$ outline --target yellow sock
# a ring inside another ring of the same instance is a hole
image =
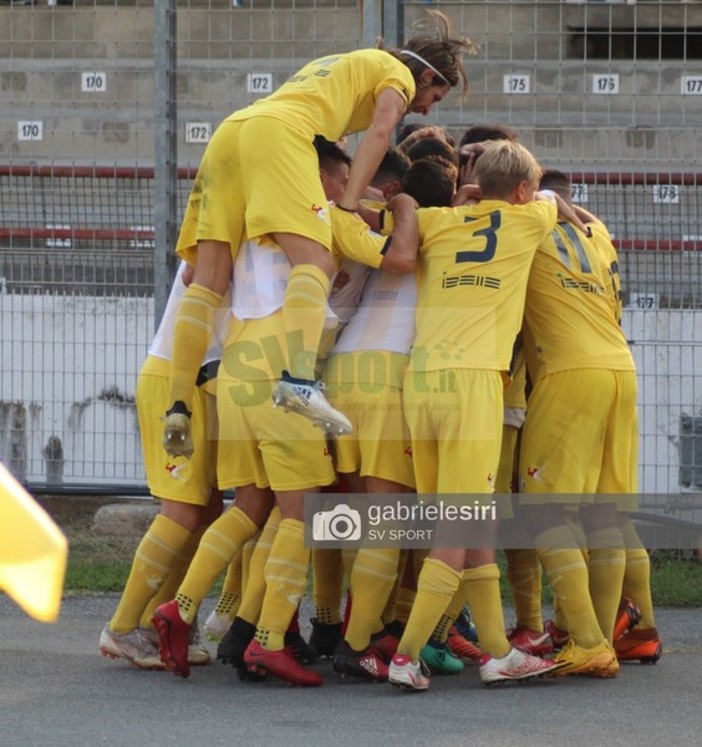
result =
[[[292,268],[285,293],[283,312],[283,325],[285,330],[288,349],[288,371],[295,377],[314,380],[316,362],[326,317],[326,307],[330,281],[325,272],[313,264],[302,264]]]
[[[398,648],[398,653],[408,655],[413,662],[418,661],[421,648],[427,643],[439,620],[449,604],[461,581],[461,573],[439,560],[428,557],[424,563],[417,582],[417,591],[415,601]]]
[[[507,549],[504,551],[507,559],[507,569],[506,573],[509,583],[516,616],[516,625],[539,633],[543,631],[543,624],[541,602],[541,590],[542,580],[541,565],[536,549]]]
[[[260,537],[260,532],[257,532],[254,536],[245,543],[242,548],[242,564],[241,575],[242,579],[241,583],[242,587],[242,593],[244,592],[248,583],[248,578],[251,559],[257,542]]]
[[[399,586],[395,607],[396,611],[396,619],[403,624],[406,625],[410,615],[416,596],[416,590],[401,586]]]
[[[152,620],[155,609],[161,604],[173,599],[185,575],[199,544],[204,528],[193,533],[181,550],[175,557],[172,564],[171,571],[160,589],[150,600],[141,617],[140,627],[147,628],[152,627]]]
[[[588,535],[589,552],[587,564],[588,568],[590,594],[600,628],[611,644],[613,640],[613,632],[622,593],[622,584],[626,562],[623,537],[620,529],[616,526],[591,532]]]
[[[408,550],[401,550],[398,563],[397,574],[393,587],[381,616],[384,626],[397,620],[397,611],[396,606],[407,559],[408,555]]]
[[[126,633],[139,627],[142,615],[151,598],[156,594],[170,573],[175,558],[188,541],[192,533],[181,525],[159,514],[154,519],[136,550],[129,576],[117,608],[109,624],[110,629],[116,633]]]
[[[322,624],[339,624],[342,620],[340,612],[343,578],[344,574],[340,549],[314,549],[312,553],[313,581],[313,598],[315,606],[315,619]]]
[[[354,651],[364,650],[369,644],[371,635],[383,629],[381,616],[396,580],[400,553],[399,549],[368,549],[362,548],[357,553],[350,579],[350,589],[352,600],[351,612],[344,638]]]
[[[628,597],[639,607],[642,614],[642,618],[638,626],[641,630],[655,627],[655,622],[650,583],[650,559],[648,553],[644,547],[634,526],[631,522],[627,522],[622,529],[626,550],[626,560],[622,588],[622,595]]]
[[[565,622],[565,627],[576,644],[585,648],[591,648],[600,644],[604,637],[596,617],[589,590],[588,572],[584,557],[580,549],[574,547],[575,542],[572,532],[565,524],[542,532],[535,539],[538,554],[554,594],[558,601],[558,609]]]
[[[303,522],[291,519],[283,519],[280,524],[265,569],[266,590],[255,638],[265,650],[279,650],[283,648],[285,634],[306,587],[310,558],[310,550],[305,547]]]
[[[472,619],[476,627],[481,649],[497,658],[501,658],[508,654],[511,647],[505,635],[505,628],[504,617],[499,585],[500,572],[497,565],[493,563],[473,568],[465,569],[462,577],[465,584],[465,592]]]
[[[277,534],[281,519],[280,509],[276,506],[272,511],[258,539],[251,555],[247,580],[238,612],[238,616],[251,624],[255,625],[258,621],[266,589],[265,570],[275,538]]]
[[[220,595],[215,610],[215,614],[226,619],[233,620],[236,615],[241,601],[243,585],[242,576],[242,571],[244,551],[244,545],[237,552],[228,566]]]
[[[235,505],[214,522],[204,533],[197,551],[176,596],[181,617],[191,625],[202,601],[218,577],[222,573],[245,542],[257,532],[257,528],[253,521],[240,509]]]
[[[221,301],[222,296],[201,285],[191,284],[187,289],[179,306],[174,329],[173,352],[170,373],[170,392],[171,402],[182,401],[191,413],[193,396],[198,371],[208,349],[214,321],[214,313]]]

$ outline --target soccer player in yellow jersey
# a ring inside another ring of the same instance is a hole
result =
[[[416,337],[403,387],[403,405],[410,430],[417,492],[461,501],[461,494],[483,495],[486,508],[490,504],[501,447],[504,378],[509,367],[514,341],[521,325],[529,268],[537,248],[556,224],[559,208],[572,215],[563,202],[537,194],[541,169],[530,152],[517,143],[501,142],[487,143],[474,168],[479,204],[452,208],[426,208],[418,210],[420,241],[419,287],[416,321]],[[555,669],[553,662],[532,657],[512,648],[506,638],[494,549],[489,549],[495,521],[465,522],[460,547],[436,543],[420,571],[414,605],[388,675],[391,683],[407,689],[424,690],[430,685],[419,654],[462,583],[485,654],[479,669],[484,683],[531,678]]]
[[[568,222],[561,222],[538,248],[532,267],[527,293],[523,339],[529,375],[534,384],[522,437],[520,460],[520,513],[532,531],[537,552],[555,595],[560,614],[565,621],[571,639],[557,657],[561,673],[586,673],[602,677],[615,677],[619,669],[611,641],[620,598],[625,559],[624,540],[616,519],[616,497],[596,494],[593,501],[583,494],[633,493],[636,485],[637,453],[636,379],[634,362],[603,285],[605,259],[589,236]],[[567,508],[580,509],[588,546],[586,560]]]
[[[160,511],[143,537],[135,553],[130,574],[116,610],[100,636],[99,646],[102,654],[111,658],[125,658],[138,668],[149,669],[163,668],[151,623],[152,612],[159,603],[169,599],[182,580],[204,529],[221,513],[222,497],[216,486],[216,417],[214,396],[217,369],[221,355],[221,337],[225,334],[230,312],[224,304],[218,309],[218,332],[203,359],[193,400],[194,411],[198,416],[193,429],[193,437],[199,449],[192,459],[170,457],[164,452],[157,413],[162,411],[167,399],[173,330],[178,309],[193,270],[181,261],[164,313],[137,380],[136,401],[146,476],[150,492],[160,503]],[[210,655],[194,643],[191,638],[188,654],[189,663],[207,663]],[[196,626],[190,634],[198,635]]]
[[[589,243],[571,228],[554,239],[561,265],[571,258],[571,268],[565,269],[559,296],[559,325],[549,329],[547,311],[537,317],[541,336],[532,335],[541,350],[531,358],[544,358],[546,376],[539,390],[539,397],[547,397],[555,409],[546,411],[553,418],[566,416],[572,426],[565,435],[557,426],[543,419],[530,430],[531,441],[548,450],[548,443],[540,443],[542,438],[557,438],[569,465],[563,470],[568,480],[564,485],[562,476],[555,477],[557,490],[597,492],[593,508],[581,509],[586,530],[593,517],[601,524],[606,517],[605,526],[590,528],[588,559],[590,592],[604,636],[613,641],[618,660],[657,661],[661,653],[661,640],[655,625],[650,588],[650,565],[648,555],[629,516],[636,509],[637,429],[635,368],[627,343],[620,329],[621,297],[617,254],[605,225],[582,208],[576,208],[593,233]],[[544,175],[542,183],[562,195],[570,195],[570,180],[562,173],[552,169]],[[627,612],[629,598],[635,602],[635,617],[641,617],[634,629],[618,636],[632,622]],[[560,333],[567,323],[575,331],[567,346]],[[598,277],[602,292],[592,292],[593,278]],[[553,285],[540,287],[541,293],[553,294]],[[553,345],[544,346],[548,340],[558,344],[559,354],[554,356]],[[583,411],[589,414],[590,422],[582,425]],[[577,376],[582,386],[568,387]],[[576,469],[572,463],[576,457],[581,461]],[[563,394],[573,388],[577,394]],[[540,489],[539,480],[535,480],[535,489]],[[573,303],[565,307],[566,299]]]
[[[166,419],[164,439],[170,454],[182,454],[192,450],[188,435],[194,377],[193,362],[207,345],[210,315],[231,276],[233,264],[245,234],[248,239],[271,238],[284,252],[292,268],[285,294],[283,321],[287,333],[283,377],[273,395],[276,403],[302,413],[335,435],[349,432],[350,422],[328,404],[320,388],[314,385],[315,361],[324,325],[327,293],[335,264],[331,254],[332,228],[312,140],[317,133],[334,143],[347,133],[366,131],[358,145],[341,209],[353,213],[390,144],[396,125],[407,111],[426,115],[455,85],[468,86],[460,55],[475,48],[467,38],[452,35],[449,21],[441,12],[429,12],[436,32],[410,38],[403,50],[386,47],[335,54],[308,63],[271,95],[231,115],[218,127],[206,149],[187,206],[176,250],[195,267],[195,276],[182,305],[174,348],[171,400]]]
[[[269,405],[272,390],[287,334],[283,322],[284,291],[291,268],[280,248],[248,240],[239,251],[233,273],[232,316],[218,377],[217,402],[219,429],[217,476],[221,489],[235,489],[235,504],[206,531],[185,577],[174,598],[156,609],[153,621],[159,633],[161,656],[168,668],[178,676],[188,677],[187,640],[198,608],[213,583],[239,549],[265,524],[274,498],[282,516],[265,567],[266,589],[255,633],[240,661],[232,654],[233,664],[246,664],[257,673],[268,672],[298,685],[313,686],[323,683],[320,675],[299,665],[284,644],[284,637],[306,585],[310,551],[304,544],[303,496],[333,482],[335,477],[324,434],[307,420],[292,418]],[[418,232],[413,200],[400,194],[394,200],[396,227],[392,239],[372,234],[359,217],[326,204],[334,223],[334,251],[338,261],[343,256],[399,274],[415,269]],[[321,177],[330,200],[342,197],[349,173],[348,157],[335,146],[338,157],[324,164]]]

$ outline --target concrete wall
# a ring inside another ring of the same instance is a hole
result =
[[[517,124],[526,142],[533,141],[545,158],[570,156],[603,166],[639,162],[659,171],[673,164],[690,164],[698,157],[695,133],[699,133],[701,97],[681,95],[681,76],[701,70],[696,60],[619,60],[613,48],[611,59],[584,59],[573,40],[573,30],[584,27],[658,29],[702,26],[702,3],[577,4],[557,2],[488,2],[431,4],[451,16],[457,29],[474,38],[482,47],[475,58],[466,60],[472,89],[467,100],[453,92],[439,108],[434,119],[458,131],[475,122],[499,121]],[[0,7],[0,160],[93,160],[149,162],[153,160],[153,9],[147,2],[109,7],[87,3],[68,7]],[[345,51],[362,45],[361,5],[353,0],[290,4],[275,0],[270,5],[233,8],[225,2],[178,7],[178,103],[183,132],[188,121],[207,121],[214,127],[225,115],[255,99],[245,88],[248,72],[272,73],[274,88],[308,58],[335,51]],[[17,142],[17,119],[42,118],[46,133],[43,142]],[[97,68],[109,77],[108,92],[99,96],[81,91],[80,72]],[[532,91],[527,95],[503,95],[503,76],[528,73]],[[592,75],[619,74],[618,96],[593,95]],[[424,15],[425,3],[406,3],[405,34],[415,33],[414,23]],[[196,165],[203,148],[180,141],[179,161]]]

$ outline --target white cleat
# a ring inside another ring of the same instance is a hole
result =
[[[207,640],[216,643],[220,642],[231,626],[232,622],[230,618],[220,615],[213,610],[208,617],[204,624],[203,629],[204,634]]]
[[[485,653],[480,661],[480,677],[485,685],[490,685],[496,683],[512,681],[523,681],[543,676],[560,668],[562,664],[550,659],[544,659],[530,655],[516,648],[512,648],[506,656],[499,659]]]
[[[407,692],[428,690],[430,684],[429,671],[425,663],[420,658],[417,664],[414,664],[408,656],[400,654],[395,654],[392,659],[389,668],[388,681],[393,685]]]
[[[326,435],[333,436],[349,435],[353,430],[352,424],[343,414],[332,407],[324,396],[324,385],[322,381],[314,382],[293,378],[285,370],[281,379],[276,385],[272,393],[273,402],[275,407],[282,406],[287,411],[294,412],[301,415],[323,430]]]

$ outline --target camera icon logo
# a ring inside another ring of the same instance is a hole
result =
[[[359,511],[351,508],[346,504],[339,504],[332,509],[324,511],[319,511],[313,514],[312,536],[314,541],[353,541],[361,539],[361,517]]]

